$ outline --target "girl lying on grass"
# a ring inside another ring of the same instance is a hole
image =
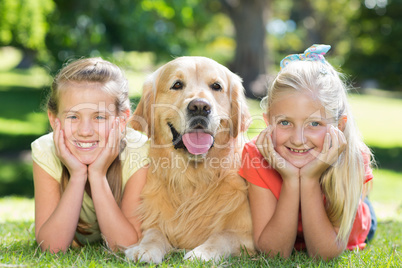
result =
[[[288,55],[281,63],[281,70],[269,90],[265,100],[267,106],[264,118],[268,127],[255,139],[246,144],[243,153],[243,165],[238,173],[250,183],[249,196],[252,215],[254,240],[258,249],[272,256],[279,254],[284,257],[289,257],[293,249],[307,249],[309,256],[330,259],[342,253],[345,249],[364,248],[366,241],[372,238],[376,225],[376,218],[369,202],[366,198],[368,182],[373,178],[370,166],[371,152],[362,141],[353,119],[347,100],[346,87],[339,75],[323,56],[331,47],[324,45],[314,45],[301,54]]]
[[[141,235],[139,221],[134,213],[139,202],[139,194],[146,180],[148,147],[146,137],[130,128],[125,127],[127,119],[130,115],[130,104],[128,96],[128,83],[121,70],[113,64],[100,58],[89,58],[72,62],[61,70],[53,82],[47,106],[49,119],[53,132],[43,136],[32,143],[33,172],[35,189],[35,227],[36,239],[42,250],[48,250],[54,253],[67,250],[71,244],[81,244],[98,241],[103,237],[112,249],[116,249],[118,245],[127,246],[136,243]]]

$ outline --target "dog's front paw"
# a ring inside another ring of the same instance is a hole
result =
[[[225,257],[223,254],[219,253],[219,250],[211,248],[211,247],[205,245],[201,245],[186,253],[184,257],[185,260],[197,260],[208,261],[212,260],[216,262],[218,262],[224,257]]]
[[[137,261],[142,262],[158,264],[162,263],[164,255],[161,250],[155,247],[144,247],[140,245],[138,245],[131,248],[126,249],[125,252],[126,257],[131,260],[137,262]]]

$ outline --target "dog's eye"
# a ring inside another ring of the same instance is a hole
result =
[[[183,89],[183,82],[179,81],[176,81],[171,88],[173,90],[179,90]]]
[[[216,91],[221,91],[222,89],[222,87],[219,83],[215,82],[217,83],[213,83],[211,86],[212,89]]]

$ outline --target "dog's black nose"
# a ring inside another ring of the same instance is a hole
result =
[[[207,116],[210,114],[211,110],[211,106],[209,102],[205,99],[199,98],[193,100],[189,103],[187,108],[190,115],[195,116]]]

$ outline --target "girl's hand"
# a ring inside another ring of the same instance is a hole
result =
[[[90,177],[88,178],[95,177],[101,177],[106,176],[107,171],[110,166],[119,154],[120,148],[120,143],[123,134],[120,130],[120,121],[119,116],[113,120],[112,127],[110,130],[107,142],[106,142],[105,146],[96,159],[93,163],[89,165],[88,170]]]
[[[324,171],[328,169],[330,166],[335,164],[339,157],[341,153],[345,150],[347,142],[345,137],[342,131],[335,127],[331,125],[328,132],[325,137],[322,151],[318,155],[316,152],[316,159],[301,168],[300,174],[302,178],[314,178],[319,179]]]
[[[273,131],[273,128],[270,124],[266,129],[261,132],[257,138],[256,145],[258,149],[271,166],[273,168],[278,171],[284,180],[287,178],[299,178],[299,174],[300,170],[296,167],[287,161],[282,157],[275,151],[271,135]]]
[[[55,121],[55,125],[56,129],[54,131],[53,136],[55,147],[56,155],[68,170],[70,174],[70,177],[76,177],[76,175],[81,178],[87,178],[87,166],[79,161],[70,151],[67,147],[65,143],[64,132],[61,128],[61,124],[58,118]]]

